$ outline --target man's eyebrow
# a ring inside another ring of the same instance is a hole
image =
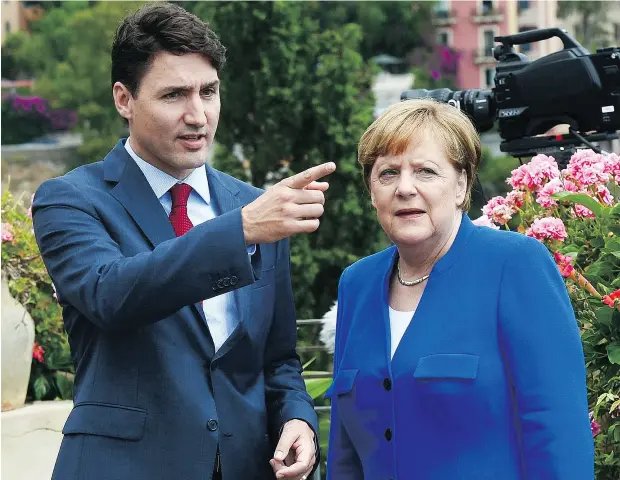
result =
[[[193,87],[186,85],[170,85],[161,89],[162,92],[169,92],[176,91],[183,92],[192,91]],[[219,80],[213,80],[202,85],[201,90],[213,89],[219,86],[220,82]]]

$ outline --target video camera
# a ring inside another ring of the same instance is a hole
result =
[[[421,98],[430,98],[453,105],[468,114],[479,132],[488,131],[498,120],[499,134],[504,140],[500,145],[500,150],[516,157],[527,157],[542,153],[569,158],[576,145],[586,145],[593,148],[592,142],[618,138],[617,132],[620,128],[620,47],[602,48],[591,54],[564,30],[557,27],[527,31],[513,35],[495,37],[494,41],[502,43],[494,47],[493,54],[497,62],[493,89],[487,90],[474,89],[455,92],[446,88],[431,90],[420,89],[404,91],[401,95],[401,100]],[[523,54],[515,51],[514,46],[545,40],[556,36],[562,40],[564,49],[533,61]],[[558,124],[567,124],[571,127],[567,135],[539,136]]]

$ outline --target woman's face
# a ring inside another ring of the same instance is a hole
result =
[[[460,222],[461,212],[460,206],[465,199],[467,182],[465,171],[458,172],[446,156],[440,142],[436,141],[432,135],[424,134],[421,141],[413,142],[403,154],[382,156],[377,159],[371,171],[369,181],[372,203],[377,212],[379,222],[390,239],[398,246],[411,246],[435,242],[440,243],[444,237],[449,237],[455,226],[455,222]]]

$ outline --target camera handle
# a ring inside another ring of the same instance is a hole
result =
[[[585,55],[589,55],[588,50],[584,48],[581,44],[570,36],[565,29],[555,28],[540,29],[527,31],[512,35],[496,36],[494,40],[510,46],[514,45],[518,45],[531,43],[549,39],[557,36],[563,43],[564,49],[576,49],[581,53]]]

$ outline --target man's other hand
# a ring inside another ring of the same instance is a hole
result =
[[[270,461],[270,463],[278,479],[306,480],[311,472],[316,461],[315,440],[315,435],[313,431],[307,423],[301,420],[294,419],[287,422],[284,426],[273,457]]]

